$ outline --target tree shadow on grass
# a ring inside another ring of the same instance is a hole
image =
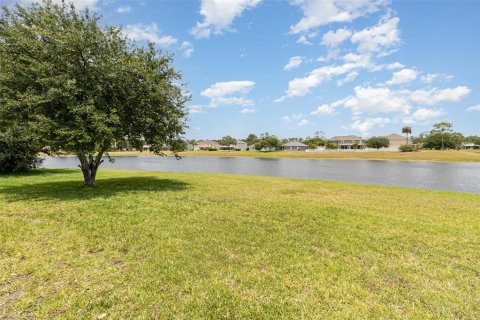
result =
[[[98,198],[109,198],[121,193],[138,192],[181,191],[186,189],[189,184],[182,181],[170,179],[165,179],[149,176],[142,176],[138,177],[126,177],[98,179],[94,188],[86,188],[82,187],[83,181],[77,180],[61,181],[45,182],[34,184],[28,184],[12,186],[5,186],[0,189],[0,195],[4,195],[7,201],[36,200],[34,201],[53,200],[67,201],[70,200],[88,200]]]

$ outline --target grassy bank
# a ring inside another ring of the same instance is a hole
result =
[[[330,159],[359,159],[382,160],[405,160],[428,161],[461,162],[480,162],[480,152],[464,150],[459,151],[453,150],[438,151],[430,150],[423,150],[419,152],[409,152],[405,153],[394,151],[364,152],[340,152],[336,151],[316,152],[279,151],[275,152],[245,151],[199,151],[183,152],[179,155],[186,156],[206,156],[229,157],[239,156],[244,157],[288,158],[307,158]],[[126,151],[128,152],[112,152],[111,156],[126,156],[153,155],[148,152]]]
[[[246,176],[118,171],[100,170],[97,186],[91,190],[81,188],[81,173],[76,170],[41,170],[32,173],[0,177],[0,318],[123,319],[137,318],[216,319],[222,318],[263,319],[349,319],[398,318],[475,319],[480,313],[480,195],[368,186],[342,183]]]

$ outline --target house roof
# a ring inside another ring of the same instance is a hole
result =
[[[218,144],[218,142],[210,140],[200,140],[196,142],[196,145],[203,144]]]
[[[467,143],[462,143],[463,146],[470,146],[473,147],[478,145],[470,142]]]
[[[393,133],[386,136],[389,140],[406,140],[406,137],[395,133]]]
[[[363,138],[358,136],[352,135],[349,135],[345,136],[335,136],[329,139],[331,141],[335,141],[352,140],[363,140]]]
[[[300,142],[296,141],[291,141],[289,142],[284,144],[281,146],[288,147],[306,147],[308,146]]]

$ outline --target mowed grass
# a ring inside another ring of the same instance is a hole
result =
[[[120,171],[101,169],[94,189],[81,189],[81,173],[77,170],[39,170],[33,173],[0,176],[0,319],[229,319],[233,318],[246,319],[474,319],[480,317],[480,195],[407,189],[307,180],[248,176]]]
[[[404,160],[431,161],[454,162],[476,162],[480,161],[480,151],[476,150],[446,150],[442,151],[432,150],[422,150],[417,152],[381,151],[368,151],[370,152],[360,151],[356,152],[352,151],[324,151],[320,152],[288,151],[265,152],[257,151],[199,151],[181,152],[180,156],[206,156],[229,157],[234,157],[238,156],[243,157],[285,158],[307,158],[330,159],[354,159],[387,160]],[[111,152],[111,156],[126,156],[153,155],[149,152],[127,151],[123,152]]]

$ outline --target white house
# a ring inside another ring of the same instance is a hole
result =
[[[199,140],[194,146],[194,151],[213,150],[219,150],[220,146],[218,142],[210,140]]]
[[[308,146],[298,141],[292,141],[282,145],[282,150],[287,151],[306,151]]]
[[[329,139],[329,141],[335,145],[336,145],[337,149],[364,149],[364,141],[362,137],[360,137],[352,135],[347,135],[349,136],[335,136]]]
[[[239,140],[236,141],[235,149],[238,150],[244,151],[247,150],[248,146],[248,145],[245,141]]]

